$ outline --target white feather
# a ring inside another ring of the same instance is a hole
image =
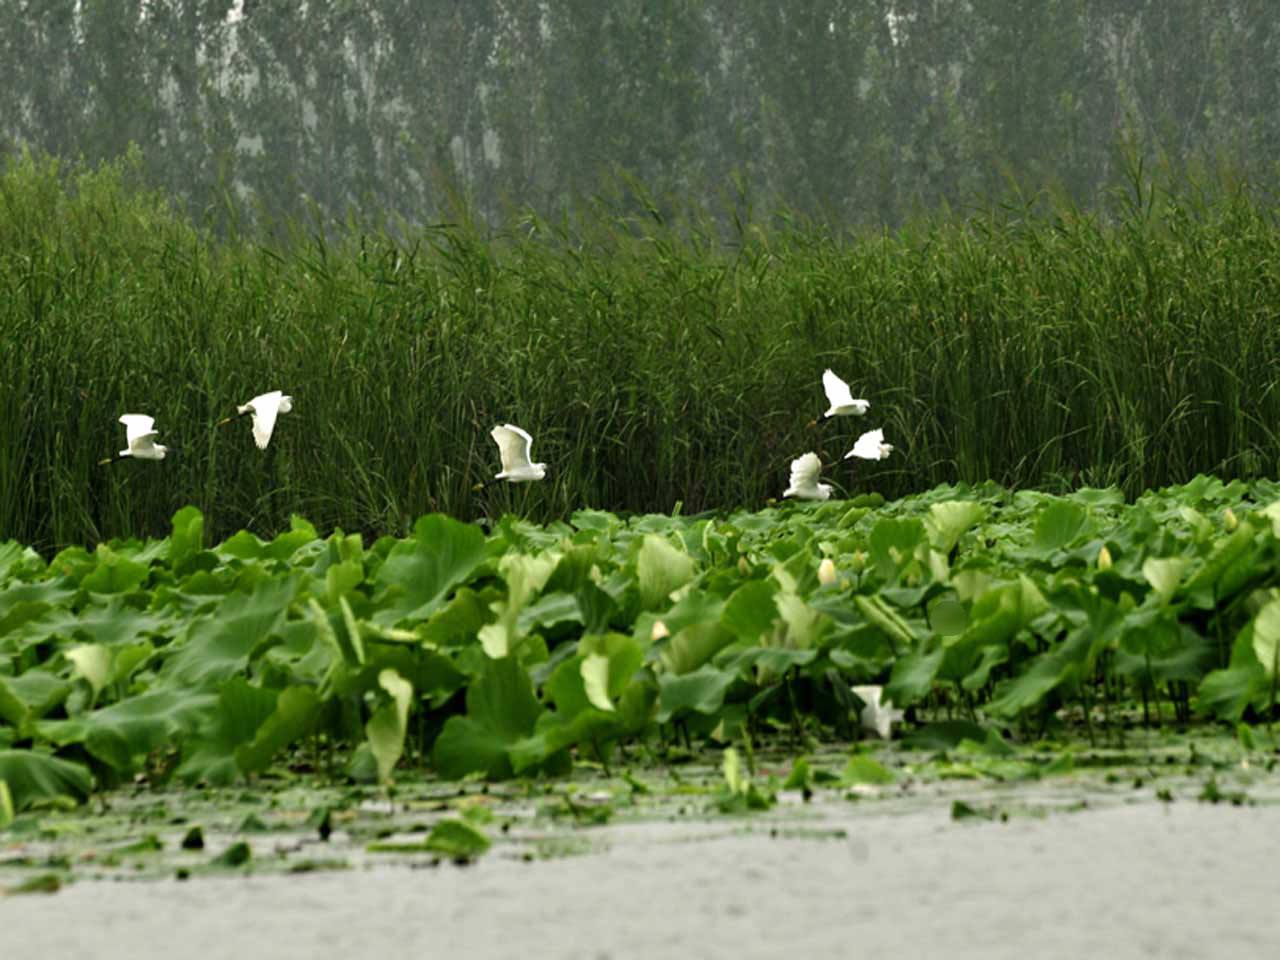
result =
[[[871,460],[881,460],[887,458],[894,448],[892,444],[885,443],[881,428],[863,433],[857,440],[853,448],[846,454],[844,458],[856,457]]]
[[[493,428],[490,435],[498,445],[502,464],[502,471],[495,475],[495,479],[503,479],[513,482],[525,482],[543,479],[546,471],[546,463],[532,463],[531,456],[532,436],[514,424],[507,423]]]
[[[265,449],[270,441],[278,414],[291,412],[292,406],[292,398],[278,390],[256,396],[247,403],[236,407],[240,415],[252,413],[253,433],[255,442],[259,449]]]
[[[826,369],[823,374],[823,384],[830,408],[825,412],[824,417],[853,415],[858,416],[865,415],[870,405],[867,400],[853,397],[849,385],[830,369]]]
[[[158,434],[154,427],[154,420],[151,416],[139,414],[124,414],[118,420],[126,426],[127,447],[119,452],[119,457],[130,457],[157,460],[164,459],[167,450],[165,446],[155,443]]]
[[[821,467],[821,463],[816,453],[809,452],[791,462],[789,485],[782,496],[813,500],[826,500],[830,497],[832,489],[830,485],[818,483]]]

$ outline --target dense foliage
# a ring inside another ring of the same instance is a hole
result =
[[[1280,486],[1198,479],[1127,503],[1117,490],[1087,489],[1066,497],[985,487],[944,487],[890,504],[875,496],[697,518],[580,511],[568,522],[539,527],[507,516],[489,532],[438,514],[421,517],[410,537],[365,543],[340,531],[321,538],[305,520],[268,542],[244,531],[206,548],[200,512],[179,510],[168,538],[65,549],[48,562],[13,541],[0,546],[0,783],[11,811],[53,797],[81,797],[130,775],[224,783],[268,769],[287,748],[358,777],[388,781],[400,762],[426,763],[443,778],[566,771],[575,753],[607,761],[616,747],[674,733],[743,743],[775,729],[853,736],[863,704],[852,692],[860,683],[880,683],[894,704],[915,709],[915,722],[949,717],[1031,737],[1062,721],[1110,730],[1202,715],[1236,721],[1274,714],[1280,648]]]
[[[0,6],[0,148],[21,143],[64,157],[111,160],[136,142],[144,151],[149,181],[220,222],[236,222],[245,206],[292,218],[309,209],[340,222],[349,211],[393,211],[421,223],[446,215],[455,190],[496,221],[527,205],[547,216],[600,191],[619,171],[633,174],[662,196],[721,195],[726,204],[771,211],[781,204],[842,224],[898,224],[914,212],[1004,193],[1009,180],[1035,191],[1049,185],[1088,205],[1116,178],[1119,143],[1169,167],[1219,162],[1269,179],[1280,138],[1280,12],[1271,0],[1054,0],[1035,4],[990,0],[610,0],[383,0],[361,3],[316,3],[303,0],[13,0]]]
[[[830,465],[856,436],[838,421],[814,422],[826,407],[819,376],[830,365],[873,403],[867,424],[882,427],[896,454],[882,463],[826,471],[844,490],[900,496],[943,482],[986,481],[1048,489],[1118,484],[1130,496],[1205,472],[1246,479],[1276,474],[1280,415],[1280,237],[1273,210],[1245,192],[1207,202],[1137,183],[1100,219],[1067,209],[1039,217],[1014,208],[960,223],[934,222],[894,234],[841,239],[811,229],[744,222],[728,241],[706,222],[624,218],[602,207],[580,221],[549,223],[530,215],[499,234],[457,224],[399,238],[354,229],[331,239],[299,229],[284,243],[207,236],[137,184],[135,166],[84,169],[31,159],[11,163],[0,177],[0,533],[42,551],[117,537],[162,535],[180,506],[197,505],[216,540],[245,527],[267,536],[286,527],[291,513],[369,536],[408,532],[414,517],[437,510],[465,520],[514,510],[533,520],[564,518],[580,507],[661,512],[759,506],[785,489],[789,460],[811,449]],[[534,490],[472,489],[499,469],[489,428],[510,420],[530,431],[551,474]],[[254,448],[248,429],[212,427],[250,397],[279,388],[296,398],[265,453]],[[161,463],[96,464],[124,444],[121,413],[149,413],[175,455]]]

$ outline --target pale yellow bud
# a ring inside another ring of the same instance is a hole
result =
[[[670,636],[670,632],[664,621],[659,619],[654,622],[651,631],[651,640],[656,641],[666,637]]]
[[[750,567],[745,556],[740,556],[738,563],[738,570],[742,576],[748,576],[750,573]]]
[[[1231,509],[1227,508],[1224,512],[1223,519],[1226,532],[1233,532],[1238,526],[1239,520]]]
[[[1099,570],[1106,570],[1111,568],[1113,562],[1111,554],[1107,546],[1104,544],[1099,551],[1097,559],[1097,566]]]
[[[824,558],[821,562],[818,568],[818,579],[822,585],[829,585],[835,582],[836,578],[836,570],[835,565],[831,558]]]

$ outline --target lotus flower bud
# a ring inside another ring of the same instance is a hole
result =
[[[664,621],[660,619],[654,622],[651,631],[651,640],[656,641],[670,636],[670,632]]]
[[[823,585],[829,585],[835,582],[836,578],[836,570],[834,562],[829,557],[823,559],[819,565],[818,570],[818,576],[819,582]]]
[[[851,566],[854,573],[860,573],[865,569],[866,563],[866,556],[860,549],[853,554]]]
[[[1106,570],[1111,568],[1113,562],[1111,554],[1107,546],[1104,544],[1099,551],[1097,559],[1097,568],[1100,570]]]
[[[739,556],[738,567],[739,573],[743,576],[749,576],[750,572],[750,566],[744,554]]]
[[[1226,532],[1233,532],[1238,526],[1239,522],[1237,517],[1231,509],[1227,508],[1224,512],[1223,519]]]

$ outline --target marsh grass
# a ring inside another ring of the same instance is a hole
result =
[[[1273,211],[1242,190],[1169,193],[1136,178],[1096,214],[1026,205],[919,222],[893,235],[836,237],[786,221],[721,228],[695,216],[677,224],[596,205],[571,222],[516,217],[498,234],[467,224],[322,232],[299,222],[276,234],[209,235],[138,184],[127,161],[89,171],[29,157],[10,161],[0,178],[0,535],[48,549],[115,536],[163,535],[176,508],[197,504],[214,538],[245,526],[267,535],[301,513],[322,529],[404,534],[415,516],[437,509],[461,518],[493,517],[511,509],[541,520],[587,506],[634,512],[746,507],[781,494],[791,457],[815,448],[842,490],[897,496],[945,481],[980,480],[1053,489],[1117,483],[1131,494],[1207,472],[1247,478],[1278,472],[1280,408],[1277,323],[1280,238]],[[527,488],[472,487],[498,470],[489,427],[510,419],[534,433],[536,457],[552,465],[547,482]],[[212,424],[257,392],[281,388],[296,398],[264,454],[241,422],[215,431]],[[123,445],[122,412],[149,412],[176,456],[162,463],[95,464]],[[865,420],[816,421],[825,406],[819,375],[830,365],[874,404]],[[897,452],[881,464],[839,462],[859,431],[881,425]]]

